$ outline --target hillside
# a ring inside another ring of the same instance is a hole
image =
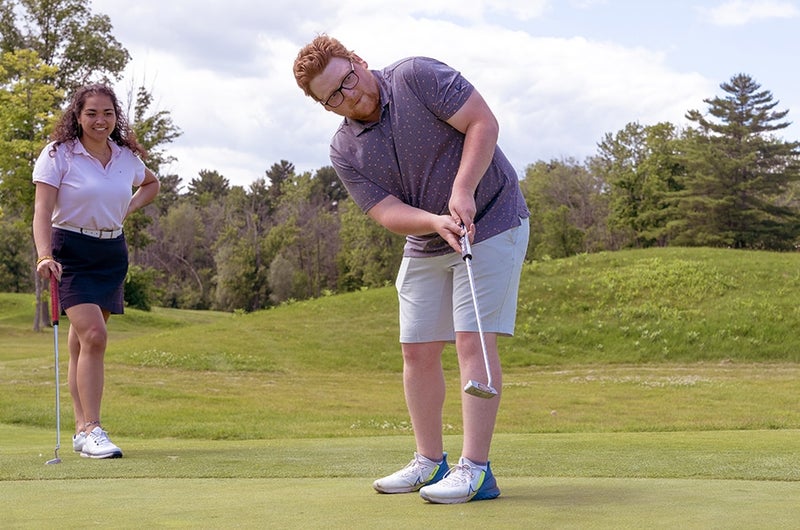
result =
[[[504,388],[502,415],[498,419],[498,433],[778,429],[798,427],[797,399],[799,315],[796,302],[800,277],[798,255],[702,249],[655,249],[590,255],[526,265],[523,273],[517,336],[501,341]],[[132,310],[111,320],[103,416],[118,434],[139,437],[230,439],[366,436],[411,433],[402,394],[402,364],[397,338],[396,296],[392,287],[325,297],[246,315],[162,309],[146,312]],[[53,334],[30,332],[33,295],[0,295],[0,370],[3,374],[0,396],[0,424],[46,427],[53,423]],[[61,320],[62,425],[69,425],[71,413],[66,383],[67,321]],[[449,396],[460,392],[454,348],[447,348],[444,357]],[[458,399],[448,399],[445,409],[446,432],[459,433],[460,411]]]
[[[724,361],[751,362],[755,361],[800,362],[800,308],[796,302],[800,291],[800,254],[680,248],[623,251],[526,264],[521,281],[516,336],[500,342],[505,367],[560,364]],[[202,370],[276,371],[309,368],[344,371],[354,366],[393,371],[401,370],[397,337],[397,305],[394,288],[388,287],[298,302],[246,315],[156,308],[153,312],[128,310],[125,316],[111,318],[109,357],[117,362],[142,366],[175,367]],[[49,340],[30,332],[33,296],[0,294],[0,343],[6,359],[31,355]]]
[[[800,292],[800,255],[703,249],[656,249],[597,254],[529,264],[524,268],[520,292],[516,336],[502,341],[503,362],[508,367],[519,366],[588,363],[632,363],[719,361],[800,361],[800,341],[797,336],[800,320],[797,297]],[[380,370],[401,370],[397,340],[397,301],[392,287],[310,300],[248,315],[233,316],[186,331],[179,329],[146,336],[114,344],[109,348],[133,364],[192,367],[198,369],[277,370],[308,366],[336,371],[358,365]]]

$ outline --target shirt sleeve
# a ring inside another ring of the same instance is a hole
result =
[[[63,155],[56,150],[51,153],[53,143],[49,143],[41,152],[34,166],[32,177],[33,183],[41,182],[52,186],[56,188],[60,188],[63,175]]]
[[[133,164],[135,167],[133,179],[133,186],[137,187],[141,185],[145,178],[145,165],[141,158],[131,152],[131,155],[134,160]]]
[[[450,119],[465,103],[474,90],[474,86],[458,71],[446,64],[435,59],[424,57],[418,57],[405,65],[412,67],[398,69],[397,73],[403,76],[404,80],[414,93],[437,118],[443,121]]]
[[[365,213],[392,193],[384,188],[355,169],[335,146],[331,146],[330,154],[330,158],[338,177],[345,187],[352,199],[359,207]]]

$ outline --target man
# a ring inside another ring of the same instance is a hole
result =
[[[514,169],[497,146],[498,123],[478,91],[458,72],[436,60],[420,57],[404,59],[382,70],[369,70],[366,62],[335,39],[322,34],[300,50],[294,64],[294,76],[303,92],[329,111],[344,117],[331,142],[330,157],[337,174],[358,206],[386,229],[407,236],[403,259],[396,282],[400,306],[400,340],[404,364],[403,377],[404,391],[417,445],[413,460],[404,468],[373,483],[374,489],[385,494],[419,491],[422,498],[432,503],[457,503],[498,497],[500,492],[489,465],[489,451],[501,394],[501,373],[496,336],[513,334],[520,273],[528,239],[528,213]],[[488,399],[462,393],[464,439],[459,464],[448,470],[442,436],[442,414],[446,388],[441,361],[444,345],[455,341],[462,385],[487,378],[466,268],[462,262],[460,240],[465,233],[473,244],[473,265],[487,352],[498,396]]]

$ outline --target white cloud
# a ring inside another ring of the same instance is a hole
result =
[[[732,0],[713,8],[701,10],[709,16],[713,24],[721,26],[742,26],[754,21],[774,18],[779,19],[785,19],[797,17],[800,11],[793,2],[776,0]]]
[[[580,159],[593,154],[604,133],[617,131],[630,121],[652,124],[662,121],[681,123],[688,108],[703,108],[702,98],[713,96],[720,78],[711,80],[693,70],[676,71],[672,37],[661,47],[622,45],[617,36],[638,26],[622,16],[616,29],[597,24],[587,29],[573,24],[570,16],[586,16],[585,6],[610,11],[616,3],[599,0],[573,0],[569,2],[500,0],[411,0],[407,2],[348,0],[275,0],[268,5],[254,0],[175,0],[168,2],[145,0],[127,6],[112,0],[93,0],[94,10],[111,16],[115,36],[131,52],[132,60],[120,90],[144,84],[153,92],[159,110],[168,110],[184,134],[167,149],[179,159],[170,169],[188,183],[202,169],[217,170],[234,184],[249,185],[273,164],[287,159],[300,171],[312,171],[329,164],[327,144],[340,119],[301,94],[290,72],[297,50],[321,31],[336,37],[378,69],[411,54],[437,57],[463,72],[479,89],[501,121],[501,146],[519,171],[537,160],[573,156]],[[553,20],[563,23],[561,31],[551,30]]]
[[[387,16],[407,14],[414,18],[431,18],[469,21],[475,23],[480,23],[490,15],[511,17],[518,20],[525,21],[538,17],[544,12],[552,0],[442,0],[405,0],[401,3],[394,0],[374,0],[367,2],[360,0],[346,0],[337,3],[337,12],[351,17],[368,16]]]

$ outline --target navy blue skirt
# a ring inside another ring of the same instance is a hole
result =
[[[54,259],[61,264],[63,271],[58,291],[62,310],[83,303],[95,304],[112,314],[124,314],[124,282],[128,268],[128,250],[124,235],[111,239],[101,239],[53,227],[52,234],[52,250]]]

